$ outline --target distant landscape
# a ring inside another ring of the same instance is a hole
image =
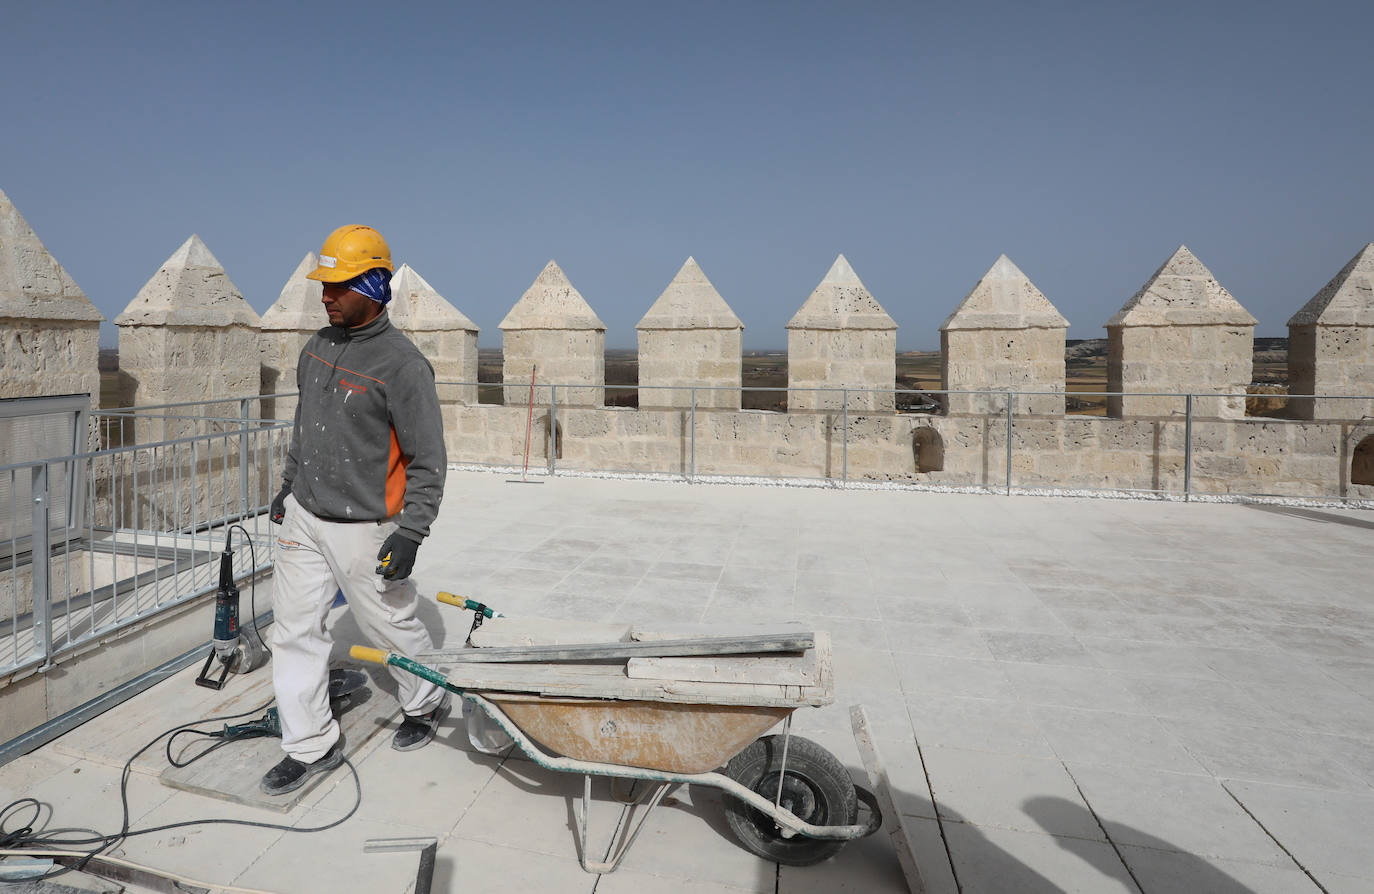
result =
[[[1105,398],[1090,394],[1106,390],[1107,339],[1071,339],[1066,342],[1066,409],[1070,414],[1101,415],[1105,412]],[[1253,382],[1247,406],[1248,414],[1282,416],[1287,386],[1287,338],[1255,338]],[[786,394],[778,391],[752,391],[747,389],[780,388],[787,387],[787,357],[784,349],[744,351],[742,360],[743,408],[780,411],[786,410]],[[930,412],[936,410],[937,397],[925,393],[940,388],[940,351],[903,351],[896,354],[896,385],[899,392],[897,402],[900,412]],[[606,402],[607,406],[637,407],[638,365],[635,349],[606,350]],[[480,348],[479,352],[479,402],[501,404],[502,351],[498,348]],[[118,353],[116,348],[101,348],[99,365],[102,382],[101,408],[109,408],[120,405],[117,385]]]

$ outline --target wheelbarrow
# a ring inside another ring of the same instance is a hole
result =
[[[577,812],[579,856],[584,871],[607,874],[618,867],[652,811],[673,790],[686,783],[723,791],[727,825],[745,849],[770,861],[797,866],[816,864],[836,854],[848,841],[870,835],[882,826],[882,813],[875,795],[853,783],[844,765],[818,743],[791,733],[791,714],[800,706],[826,704],[834,699],[828,637],[818,632],[810,636],[816,665],[815,686],[634,679],[625,676],[625,663],[604,655],[587,658],[587,651],[639,654],[692,654],[679,644],[696,640],[576,645],[515,650],[513,663],[503,649],[472,649],[422,653],[421,660],[357,645],[349,652],[355,659],[395,667],[438,685],[472,703],[500,727],[529,759],[546,769],[583,775],[584,785]],[[606,861],[590,860],[588,814],[592,776],[649,782],[639,796],[626,802],[619,827],[627,832]],[[440,601],[449,602],[494,615],[478,603],[441,593]],[[568,655],[555,665],[528,656]],[[626,816],[642,806],[646,808],[631,828]],[[744,636],[735,652],[757,646]],[[782,721],[783,733],[760,736]],[[868,815],[860,821],[860,802]]]

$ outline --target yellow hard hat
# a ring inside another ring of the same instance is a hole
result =
[[[375,268],[384,268],[389,271],[394,271],[389,246],[379,232],[370,227],[359,225],[346,225],[335,230],[325,240],[321,249],[318,267],[307,275],[308,279],[324,282],[344,282]]]

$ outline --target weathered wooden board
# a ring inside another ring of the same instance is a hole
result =
[[[630,625],[626,623],[607,623],[536,618],[519,618],[499,617],[486,620],[471,636],[473,646],[484,648],[516,646],[573,644],[595,642],[605,643],[629,640]]]
[[[703,682],[739,682],[805,686],[816,684],[818,678],[816,669],[815,650],[811,649],[801,655],[786,653],[767,655],[744,655],[630,658],[627,663],[627,676],[639,679],[661,679]]]
[[[637,641],[696,638],[718,636],[745,636],[772,633],[803,632],[811,630],[810,626],[800,621],[787,621],[763,623],[740,623],[727,621],[686,622],[656,625],[635,625],[630,631],[630,638]]]
[[[863,705],[855,705],[851,707],[851,723],[856,743],[881,809],[886,820],[888,835],[893,844],[903,873],[912,894],[925,894],[926,889],[914,856],[903,828],[901,812],[897,809],[885,765],[881,760]]]
[[[286,813],[322,781],[337,779],[351,771],[342,766],[330,772],[313,776],[299,789],[283,795],[268,796],[258,788],[262,775],[284,757],[279,737],[262,737],[238,741],[215,750],[185,767],[168,767],[158,776],[164,785],[209,797]],[[386,726],[400,710],[394,699],[370,684],[350,694],[338,716],[345,742],[344,755],[351,758],[373,734]],[[173,754],[183,761],[205,747],[208,739],[178,739]]]
[[[780,706],[825,705],[833,701],[834,688],[831,647],[828,633],[814,633],[817,682],[813,685],[784,685],[764,683],[637,679],[626,676],[624,662],[555,663],[491,663],[429,662],[443,671],[451,683],[461,688],[502,692],[524,692],[556,696],[730,705]]]
[[[730,636],[636,642],[564,644],[432,650],[419,653],[415,658],[423,662],[472,663],[575,661],[611,658],[650,657],[693,655],[747,654],[758,652],[801,652],[814,646],[814,635],[807,630],[737,637]]]

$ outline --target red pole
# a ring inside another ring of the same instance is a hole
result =
[[[528,462],[532,425],[533,404],[534,400],[535,380],[537,369],[537,364],[532,366],[527,423],[527,428],[524,458],[524,466],[522,470],[522,481],[525,479],[528,468]]]

